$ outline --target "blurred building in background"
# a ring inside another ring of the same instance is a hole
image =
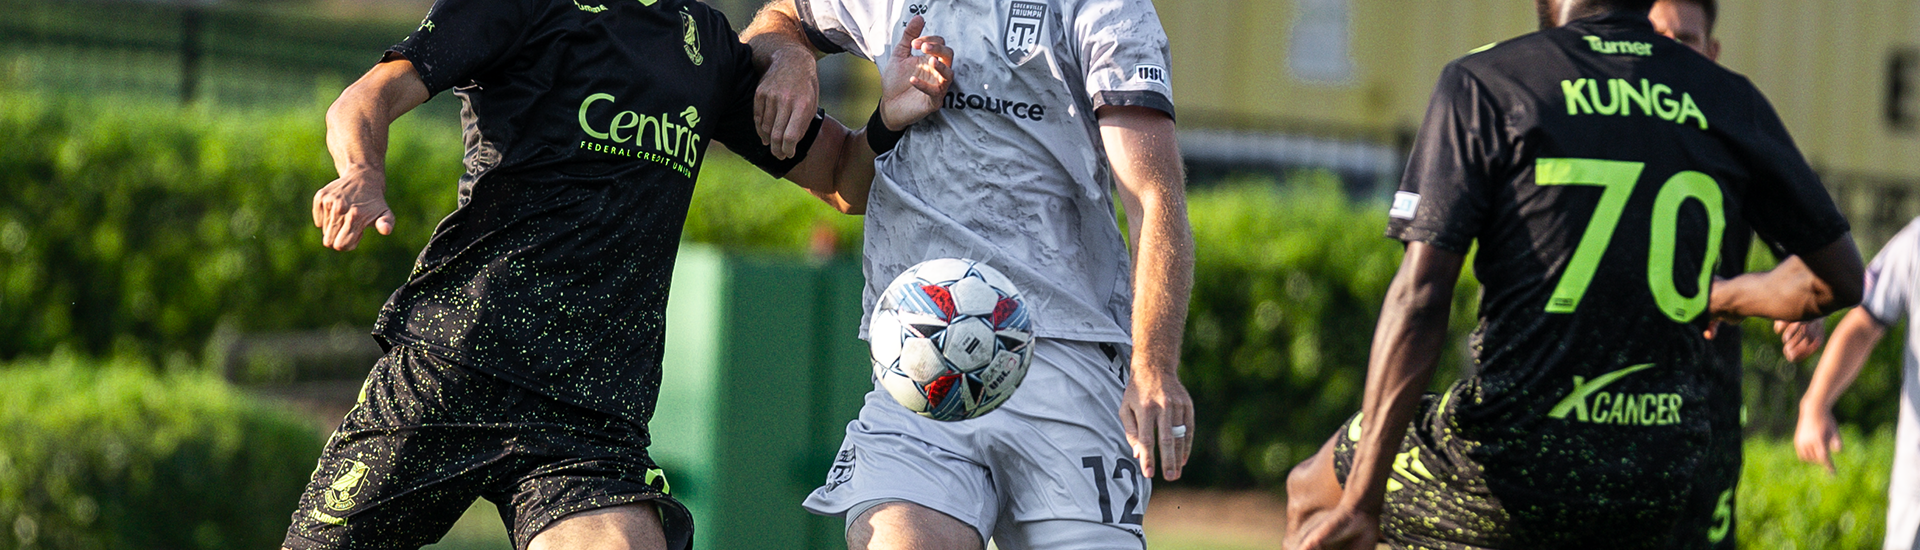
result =
[[[1337,170],[1352,186],[1380,191],[1397,179],[1412,131],[1420,122],[1432,86],[1444,64],[1476,47],[1532,31],[1538,26],[1530,3],[1513,0],[1439,0],[1376,2],[1349,0],[1182,0],[1159,3],[1160,17],[1172,40],[1175,66],[1172,70],[1181,119],[1183,153],[1198,172],[1317,167]],[[1799,144],[1854,222],[1862,248],[1873,250],[1920,210],[1920,30],[1920,4],[1909,0],[1722,0],[1716,34],[1723,43],[1722,63],[1749,77],[1770,97]]]
[[[1476,47],[1531,31],[1536,25],[1530,5],[1517,0],[1440,0],[1377,2],[1346,0],[1162,0],[1159,15],[1172,40],[1183,149],[1197,182],[1239,173],[1270,174],[1321,168],[1340,175],[1355,196],[1382,196],[1395,184],[1434,80],[1445,63]],[[324,101],[376,60],[379,51],[408,34],[431,0],[0,0],[0,85],[79,93],[127,92],[240,105]],[[1723,0],[1717,33],[1724,44],[1723,63],[1748,76],[1770,96],[1807,155],[1856,223],[1862,246],[1871,250],[1920,209],[1920,34],[1920,4],[1909,0]],[[823,105],[845,121],[865,118],[875,100],[873,65],[850,56],[832,56],[822,63]],[[739,28],[751,19],[761,0],[712,0]],[[458,110],[451,99],[435,99],[427,116],[451,116]]]

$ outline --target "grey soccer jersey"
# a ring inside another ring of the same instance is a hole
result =
[[[1008,274],[1035,309],[1037,336],[1088,341],[1127,342],[1131,295],[1128,253],[1116,226],[1107,164],[1094,110],[1105,105],[1144,106],[1172,113],[1168,43],[1150,0],[795,0],[815,47],[831,52],[847,51],[871,60],[884,60],[913,15],[926,18],[925,36],[943,36],[955,53],[953,82],[939,112],[912,126],[894,151],[880,157],[865,220],[866,303],[869,310],[886,283],[908,267],[930,258],[961,257],[983,261]]]
[[[1920,545],[1920,498],[1920,454],[1920,416],[1916,415],[1915,401],[1920,398],[1920,351],[1915,350],[1920,341],[1920,323],[1909,323],[1903,366],[1902,398],[1900,403],[1894,462],[1888,491],[1889,503],[1884,549],[1889,550],[1909,550]],[[1920,219],[1916,219],[1885,244],[1867,270],[1866,287],[1860,307],[1882,326],[1893,327],[1903,317],[1915,317],[1920,301],[1914,300],[1916,286],[1920,284]]]

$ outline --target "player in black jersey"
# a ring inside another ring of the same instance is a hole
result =
[[[1858,302],[1862,267],[1846,225],[1769,105],[1748,81],[1654,31],[1646,16],[1654,0],[1537,0],[1544,30],[1477,51],[1444,69],[1392,211],[1387,235],[1409,244],[1376,330],[1363,411],[1289,477],[1289,547],[1372,549],[1377,536],[1398,548],[1647,548],[1707,546],[1710,540],[1670,540],[1687,513],[1696,477],[1715,451],[1712,400],[1739,389],[1712,375],[1716,361],[1704,334],[1713,319],[1746,316],[1804,320]],[[1421,397],[1444,341],[1451,294],[1467,252],[1477,242],[1474,271],[1483,284],[1479,326],[1474,336],[1475,373],[1438,395]],[[1726,224],[1743,219],[1763,239],[1794,255],[1774,271],[1713,280]]]
[[[477,497],[497,504],[518,548],[688,548],[692,522],[645,451],[660,379],[667,289],[686,211],[709,140],[719,141],[772,175],[784,176],[838,207],[863,203],[875,156],[862,134],[818,115],[793,154],[775,154],[759,142],[751,108],[759,72],[721,13],[695,0],[439,0],[417,30],[342,94],[328,113],[328,143],[340,177],[316,193],[312,215],[327,247],[350,251],[368,226],[389,234],[394,221],[384,202],[383,162],[389,122],[449,87],[462,99],[466,147],[457,208],[435,230],[409,279],[382,308],[373,334],[389,351],[372,370],[356,405],[329,441],[284,541],[286,548],[415,548],[438,540]],[[889,74],[937,86],[950,76],[950,51],[908,29],[902,45],[928,54],[895,56]],[[888,97],[888,119],[914,121],[940,108],[936,99]]]

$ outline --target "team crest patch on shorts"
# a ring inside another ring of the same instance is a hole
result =
[[[1010,61],[1016,65],[1023,64],[1037,52],[1049,5],[1044,3],[1021,1],[1012,1],[1007,13],[1007,19],[1003,34],[1004,50]]]
[[[325,491],[325,508],[334,511],[347,511],[358,505],[357,496],[361,489],[369,470],[367,465],[356,460],[346,459],[341,465],[340,471],[334,480]]]
[[[828,473],[824,487],[825,491],[831,491],[852,479],[856,454],[853,448],[847,448],[839,451],[831,468]]]

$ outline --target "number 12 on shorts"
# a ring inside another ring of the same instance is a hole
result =
[[[1110,475],[1106,467],[1104,457],[1096,456],[1082,457],[1082,467],[1090,471],[1098,496],[1098,505],[1101,510],[1103,523],[1115,523],[1112,492],[1108,481],[1126,479],[1129,493],[1120,514],[1118,523],[1140,525],[1144,517],[1138,510],[1143,480],[1138,465],[1133,459],[1126,457],[1115,458]]]

